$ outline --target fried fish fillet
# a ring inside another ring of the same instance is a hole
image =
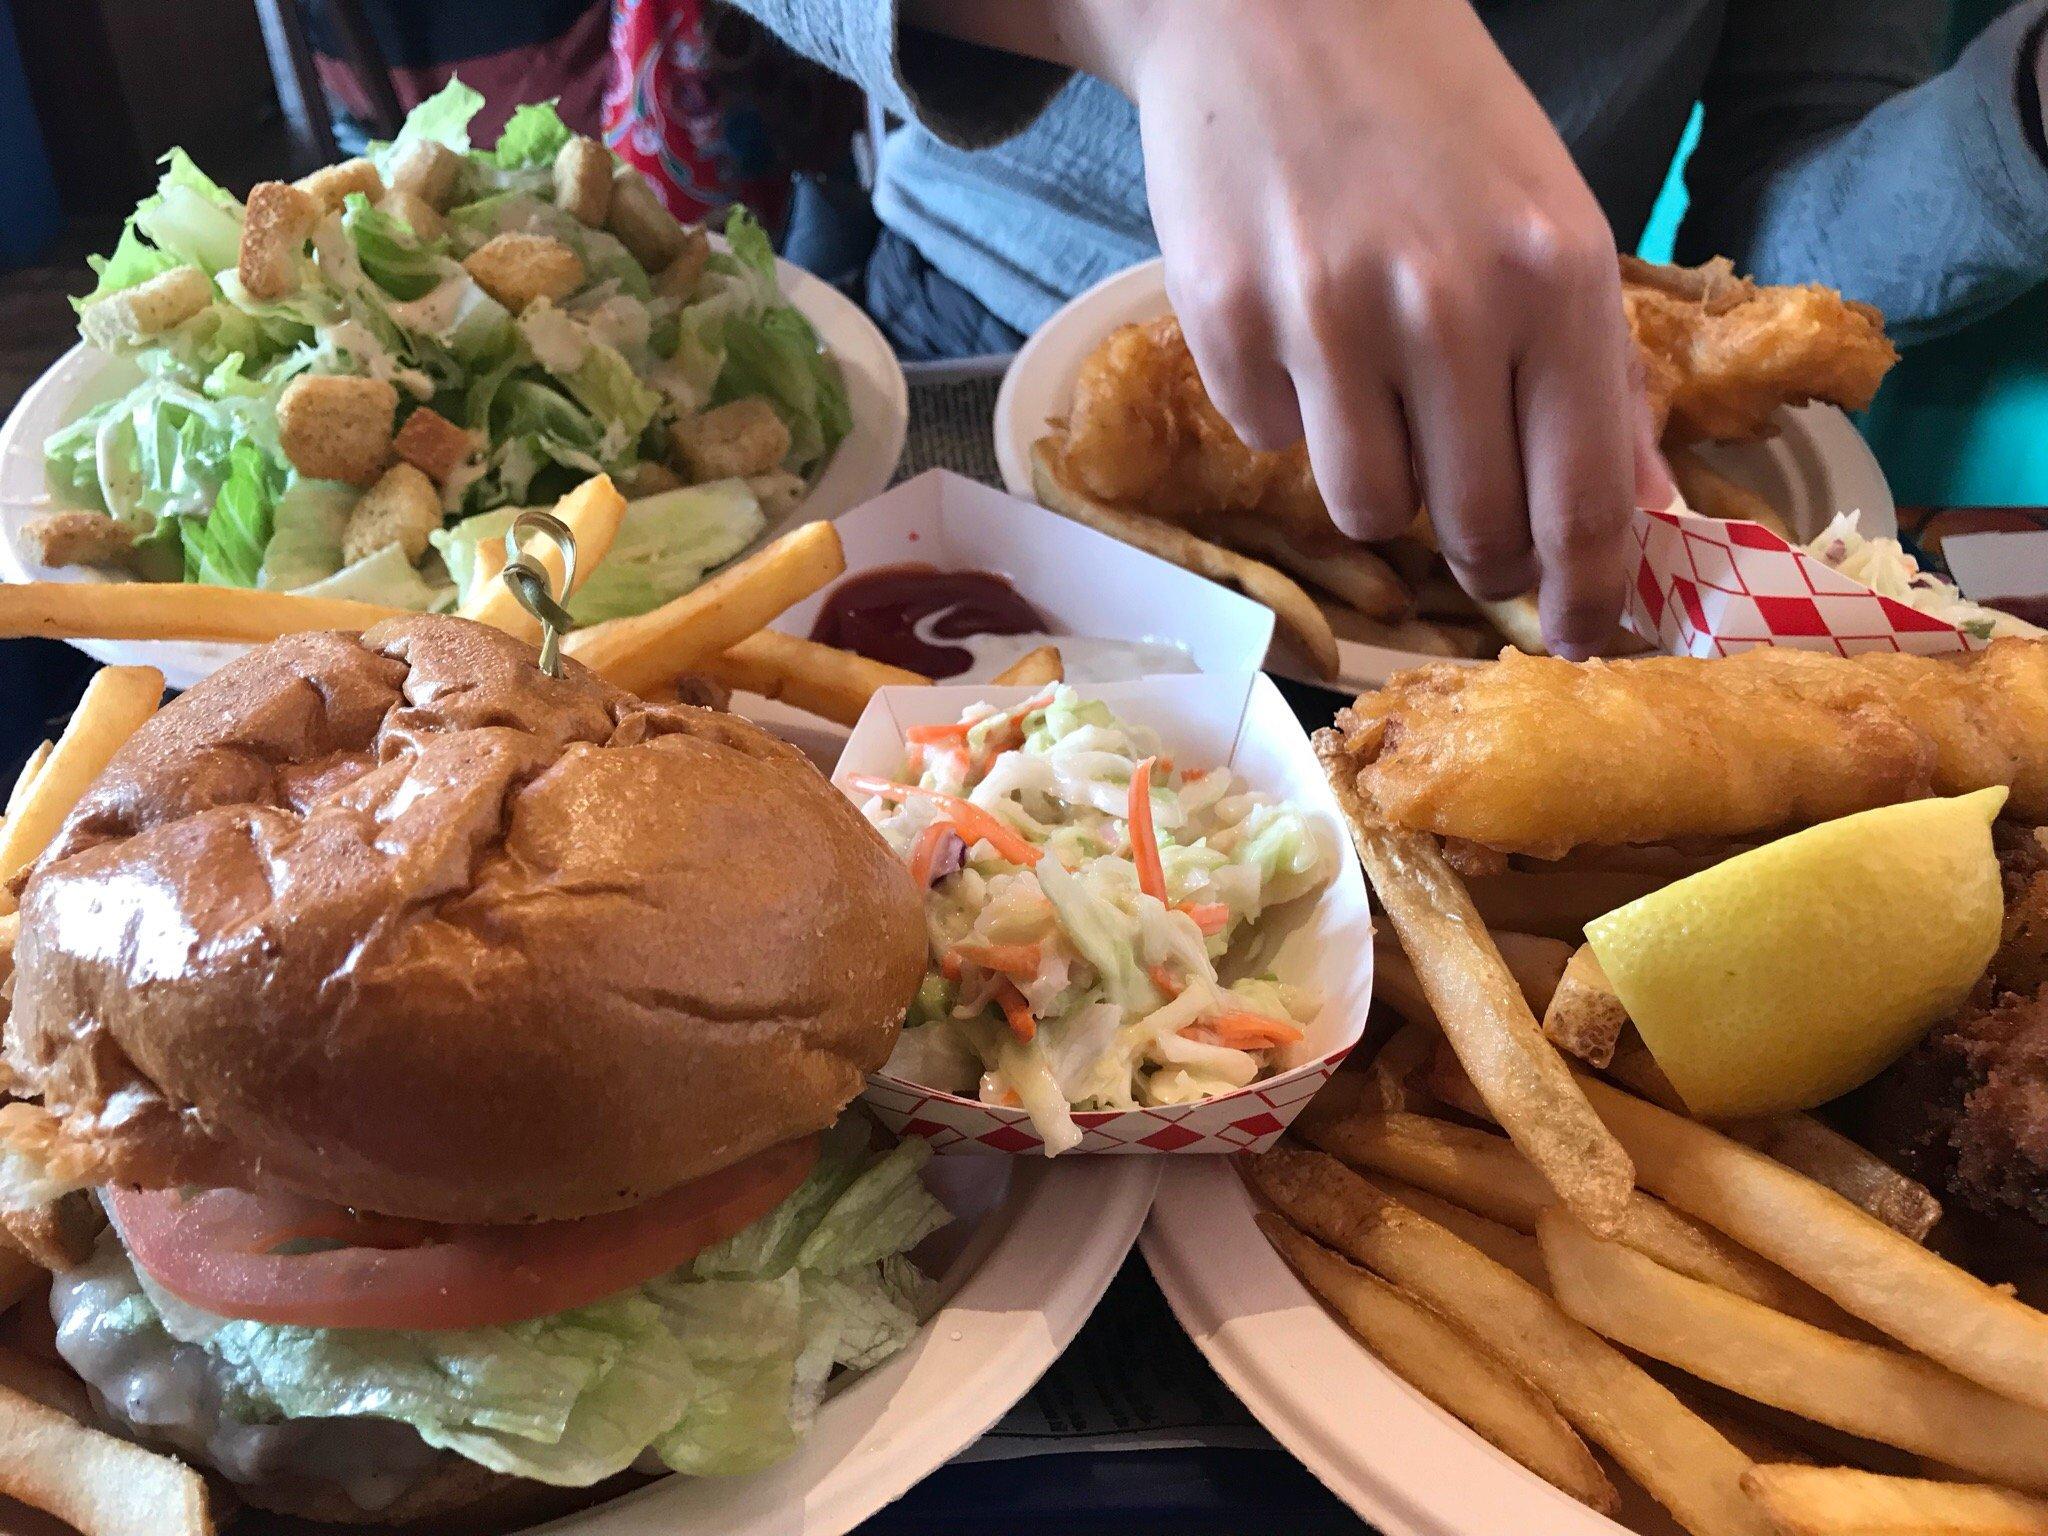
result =
[[[1175,315],[1119,327],[1085,360],[1077,377],[1058,469],[1071,484],[1102,500],[1190,527],[1217,516],[1254,512],[1303,538],[1336,536],[1313,480],[1304,444],[1268,453],[1247,447],[1211,402]]]
[[[1624,299],[1656,421],[1682,440],[1756,438],[1770,432],[1770,415],[1782,404],[1824,400],[1852,410],[1864,408],[1896,356],[1877,311],[1817,285],[1766,288],[1736,276],[1724,258],[1693,269],[1661,267],[1624,257]],[[1059,475],[1078,490],[1103,501],[1201,530],[1208,519],[1251,513],[1309,552],[1340,542],[1313,478],[1304,444],[1263,452],[1247,447],[1212,404],[1176,317],[1170,315],[1114,330],[1081,366],[1065,428],[1054,432]]]
[[[1899,354],[1885,335],[1881,312],[1820,285],[1762,286],[1738,276],[1724,257],[1695,268],[1666,267],[1623,256],[1623,302],[1643,369],[1644,388],[1660,435],[1673,442],[1747,440],[1769,435],[1770,419],[1779,406],[1821,400],[1851,411],[1865,409]]]
[[[1849,658],[1768,647],[1714,660],[1665,657],[1575,663],[1508,652],[1486,667],[1433,665],[1398,674],[1338,715],[1338,740],[1366,805],[1395,827],[1464,839],[1502,852],[1556,858],[1581,845],[1617,845],[1772,833],[1897,801],[2010,785],[2006,816],[2035,825],[2048,820],[2048,641],[2003,638],[1982,652],[1936,658],[1877,652]]]

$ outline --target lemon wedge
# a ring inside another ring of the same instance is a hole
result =
[[[1587,924],[1587,939],[1657,1063],[1694,1113],[1706,1118],[1745,1117],[1810,1108],[1860,1085],[1914,1045],[1931,1025],[1962,1002],[1993,956],[2001,934],[2004,898],[1989,829],[2008,793],[1997,787],[1956,798],[1919,800],[1854,814],[1795,833],[1653,892]]]

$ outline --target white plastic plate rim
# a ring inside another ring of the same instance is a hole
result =
[[[839,361],[846,383],[853,426],[804,500],[772,523],[757,543],[796,523],[837,516],[885,490],[901,457],[909,420],[906,380],[886,340],[856,304],[813,274],[778,260],[778,278],[784,294],[812,323],[825,347]],[[23,523],[52,507],[43,467],[42,442],[75,415],[75,402],[102,394],[107,376],[128,365],[79,342],[27,389],[0,429],[0,580],[108,580],[106,574],[86,568],[51,569],[30,563],[19,539]],[[84,640],[71,643],[104,663],[157,665],[173,687],[188,687],[239,653],[243,647],[218,644]]]
[[[717,1532],[719,1536],[842,1536],[970,1445],[1026,1393],[1069,1343],[1100,1299],[1137,1237],[1158,1179],[1156,1160],[1098,1159],[1048,1166],[991,1159],[1014,1169],[1011,1196],[988,1221],[1001,1224],[992,1235],[978,1233],[968,1253],[982,1256],[903,1353],[853,1380],[825,1403],[802,1446],[787,1460],[758,1474],[721,1478],[672,1477],[535,1530],[565,1536],[677,1536],[683,1532]]]
[[[1169,311],[1162,261],[1156,257],[1101,281],[1058,310],[1028,339],[1012,361],[998,393],[993,422],[994,449],[1006,488],[1014,495],[1035,500],[1030,463],[1030,447],[1044,433],[1046,418],[1066,414],[1079,366],[1109,332],[1120,325],[1155,318]],[[1711,445],[1701,451],[1712,465],[1785,511],[1796,533],[1813,538],[1837,510],[1859,509],[1866,535],[1897,536],[1896,507],[1880,466],[1850,419],[1832,405],[1812,405],[1779,413],[1777,436],[1754,444]],[[1274,657],[1272,668],[1307,682],[1354,692],[1382,684],[1392,672],[1446,658],[1340,639],[1340,674],[1334,681],[1307,675]]]
[[[1571,1499],[1501,1453],[1384,1366],[1310,1294],[1256,1228],[1253,1201],[1230,1159],[1167,1160],[1140,1249],[1177,1319],[1219,1375],[1268,1431],[1346,1504],[1389,1536],[1473,1536],[1477,1533],[1542,1532],[1544,1536],[1629,1536],[1626,1528]]]

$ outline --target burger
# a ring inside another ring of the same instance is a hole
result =
[[[171,703],[124,746],[23,881],[0,1114],[0,1199],[12,1229],[58,1245],[51,1303],[56,1345],[114,1428],[219,1473],[251,1504],[321,1520],[432,1519],[530,1482],[582,1488],[631,1468],[724,1474],[763,1467],[793,1448],[835,1367],[866,1367],[901,1346],[916,1326],[924,1282],[903,1255],[945,1218],[917,1177],[922,1144],[880,1148],[844,1109],[890,1050],[926,964],[920,899],[882,839],[797,751],[730,713],[638,699],[573,666],[551,678],[518,641],[461,620],[417,616],[355,634],[302,633],[249,653]],[[99,1233],[62,1220],[88,1200],[105,1209]]]

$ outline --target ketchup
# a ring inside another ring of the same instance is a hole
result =
[[[961,639],[981,634],[1010,635],[1046,633],[1047,622],[1001,575],[979,570],[942,571],[928,564],[907,563],[870,569],[844,579],[827,593],[810,638],[937,679],[957,676],[972,667],[974,656],[968,648],[928,643],[932,640]]]

